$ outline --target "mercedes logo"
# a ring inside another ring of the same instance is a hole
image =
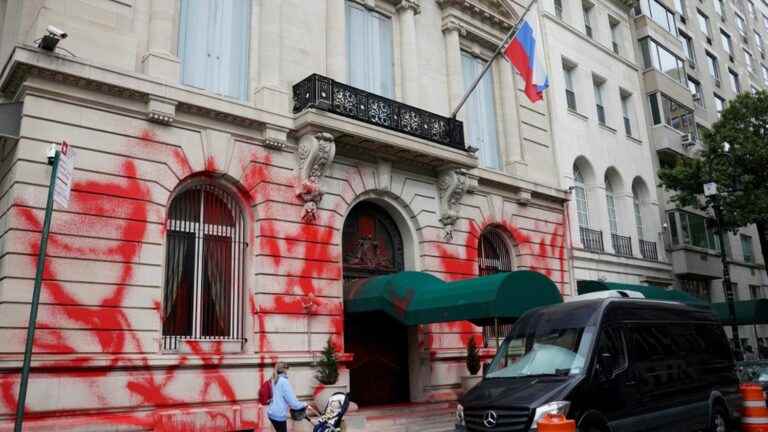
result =
[[[485,414],[483,423],[486,427],[491,428],[495,427],[497,423],[498,416],[497,415],[494,411],[489,411]]]

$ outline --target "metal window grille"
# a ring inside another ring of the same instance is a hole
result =
[[[601,231],[595,230],[581,226],[580,229],[581,239],[583,247],[587,250],[598,252],[604,252],[603,234]]]
[[[231,195],[221,188],[210,184],[199,184],[188,188],[174,198],[169,209],[167,223],[165,282],[163,301],[163,351],[178,351],[179,342],[186,339],[199,340],[243,340],[244,257],[247,245],[245,238],[245,220],[239,205]]]
[[[514,266],[511,254],[507,243],[504,238],[503,234],[495,229],[491,228],[484,231],[480,237],[478,247],[478,274],[481,276],[486,276],[502,272],[510,272],[514,270]],[[483,327],[483,338],[487,347],[489,340],[497,340],[505,338],[511,329],[511,324],[501,324],[497,326],[492,325]]]
[[[657,247],[656,242],[644,240],[640,239],[639,244],[640,244],[641,254],[644,259],[655,261],[659,260]]]
[[[613,249],[616,254],[624,256],[633,256],[632,248],[631,237],[627,236],[624,236],[614,233],[611,234]]]

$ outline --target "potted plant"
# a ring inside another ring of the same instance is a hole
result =
[[[469,375],[462,377],[462,388],[465,393],[481,381],[482,376],[477,374],[481,368],[481,364],[479,352],[474,336],[472,336],[469,341],[467,347],[466,365]]]
[[[331,395],[337,392],[346,392],[346,385],[337,385],[339,374],[338,362],[336,357],[337,351],[335,346],[330,337],[329,338],[321,354],[320,359],[315,367],[315,378],[318,382],[314,392],[314,402],[318,410],[322,411]]]

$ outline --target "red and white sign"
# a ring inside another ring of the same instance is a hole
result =
[[[59,158],[56,182],[54,188],[54,202],[62,208],[67,208],[69,203],[74,167],[74,163],[75,153],[74,149],[70,148],[67,142],[63,141],[59,150]]]

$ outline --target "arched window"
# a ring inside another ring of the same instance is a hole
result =
[[[502,272],[510,272],[514,270],[511,254],[502,233],[493,228],[489,228],[482,233],[479,240],[478,249],[478,272],[479,276],[483,276],[490,275]]]
[[[589,228],[589,222],[588,205],[586,191],[584,183],[584,178],[578,167],[574,167],[574,188],[579,226],[586,228]]]
[[[618,234],[618,224],[616,212],[616,208],[615,197],[612,185],[609,179],[606,177],[605,182],[606,197],[608,216],[610,228],[612,234]]]
[[[642,213],[641,200],[639,192],[637,186],[637,184],[633,184],[632,190],[633,196],[633,203],[635,218],[639,240],[644,240],[644,229],[642,217]]]
[[[163,349],[175,350],[180,339],[242,339],[243,269],[246,243],[244,235],[245,221],[239,206],[233,197],[223,189],[213,184],[197,184],[186,189],[174,197],[170,205],[166,227],[166,244],[165,277],[163,304]]]

